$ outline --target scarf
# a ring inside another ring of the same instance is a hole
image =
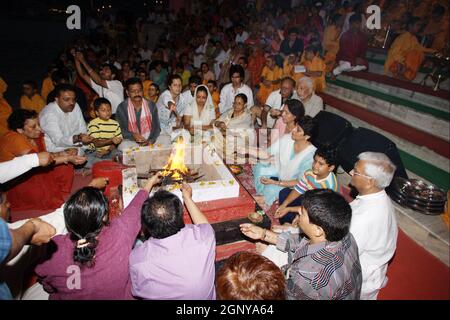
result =
[[[130,98],[128,100],[128,104],[127,108],[128,114],[128,130],[132,133],[136,133],[142,135],[147,140],[151,132],[152,124],[152,118],[148,104],[146,100],[142,99],[143,103],[141,111],[140,122],[140,132],[137,125],[136,113],[133,105]]]

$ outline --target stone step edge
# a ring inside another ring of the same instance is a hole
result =
[[[361,85],[338,79],[334,80],[327,78],[327,82],[338,86],[347,89],[359,92],[373,97],[379,99],[389,102],[396,105],[400,105],[431,116],[448,121],[450,117],[450,113],[445,111],[435,109],[419,103],[415,102],[409,101],[405,99],[393,96],[389,94],[379,92],[373,89],[365,87]]]
[[[332,84],[329,84],[324,93],[347,102],[360,108],[368,111],[390,120],[428,135],[430,139],[436,139],[441,140],[446,143],[450,143],[450,131],[447,135],[448,130],[450,130],[450,123],[427,114],[421,113],[404,106],[392,104],[371,96],[368,96],[363,93]],[[367,98],[372,100],[379,101],[383,104],[390,104],[380,108],[378,107],[369,109],[369,105],[367,103]],[[418,125],[414,125],[414,120],[409,119],[404,115],[409,115],[409,118],[423,119],[428,122],[428,126]],[[360,97],[350,97],[354,92],[362,96]],[[343,92],[338,91],[343,90]]]
[[[384,77],[375,73],[368,76],[363,74],[369,72],[345,72],[339,76],[339,79],[343,81],[375,90],[386,90],[381,92],[390,95],[396,96],[394,92],[390,92],[387,90],[397,89],[404,100],[412,101],[419,97],[427,99],[429,100],[427,101],[420,100],[420,103],[427,107],[446,112],[450,112],[444,109],[449,109],[450,91],[447,97],[427,94],[427,92],[415,91],[411,88],[407,88],[402,86],[397,86],[389,81],[377,80],[376,77]],[[434,104],[440,105],[438,107]],[[372,79],[372,75],[375,77]]]
[[[350,115],[352,115],[377,127],[395,135],[418,146],[424,146],[433,151],[447,158],[450,158],[449,151],[449,142],[412,127],[363,108],[351,102],[330,95],[326,93],[319,93],[325,103],[334,107]]]

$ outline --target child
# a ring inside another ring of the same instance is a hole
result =
[[[96,152],[88,155],[88,163],[86,164],[86,168],[90,168],[96,162],[107,159],[113,159],[116,153],[116,146],[120,144],[123,139],[119,123],[111,118],[112,112],[111,103],[105,98],[97,98],[94,102],[94,110],[97,117],[89,122],[88,127],[88,134],[96,139],[93,142],[90,146],[91,150]]]
[[[212,97],[212,98],[216,113],[216,118],[218,118],[220,117],[220,113],[218,105],[219,105],[220,99],[220,94],[218,89],[217,82],[214,80],[209,80],[207,84],[207,86]]]
[[[22,84],[22,90],[23,94],[20,99],[20,107],[27,110],[34,111],[38,113],[44,108],[46,104],[43,98],[37,92],[37,86],[36,82],[32,81],[27,81]]]
[[[322,58],[320,57],[319,52],[319,48],[316,46],[310,46],[306,48],[302,58],[301,63],[305,67],[306,71],[303,75],[313,78],[314,88],[314,92],[322,92],[326,87],[325,75],[326,71],[326,65]]]
[[[336,160],[336,154],[335,150],[317,149],[315,153],[312,168],[306,171],[293,190],[287,188],[280,191],[279,200],[281,204],[275,213],[275,217],[280,219],[280,223],[282,224],[286,222],[291,223],[295,216],[298,211],[301,204],[301,199],[298,198],[308,190],[317,189],[330,189],[334,191],[339,191],[339,185],[334,171],[337,167]],[[290,194],[286,195],[290,190]]]
[[[305,237],[299,238],[298,234],[283,233],[279,234],[252,224],[240,224],[242,234],[255,240],[261,240],[272,245],[267,248],[262,254],[282,268],[286,275],[286,300],[356,300],[360,299],[362,276],[357,244],[353,236],[349,231],[352,214],[352,210],[350,206],[342,196],[331,190],[317,189],[307,191],[304,195],[303,206],[298,209],[295,222],[301,229]],[[276,255],[268,254],[270,248],[282,254],[282,257]]]

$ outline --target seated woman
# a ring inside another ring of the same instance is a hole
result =
[[[157,101],[159,97],[160,91],[158,84],[154,83],[149,84],[148,93],[149,99],[147,100],[151,101],[156,104]]]
[[[300,119],[296,119],[296,126],[290,134],[286,134],[281,137],[264,152],[259,151],[259,158],[269,163],[258,163],[253,168],[254,181],[256,191],[259,196],[256,199],[260,204],[263,200],[269,206],[278,199],[279,193],[282,189],[288,187],[293,188],[298,182],[303,175],[305,171],[311,168],[316,147],[312,143],[317,135],[318,128],[315,121],[307,115]],[[250,155],[256,156],[256,150],[250,150]]]
[[[241,93],[235,96],[233,104],[233,108],[223,113],[214,123],[215,130],[212,140],[219,155],[228,157],[226,159],[231,159],[238,146],[252,145],[254,141],[254,133],[251,114],[247,106],[247,96]],[[230,139],[224,139],[225,133]]]
[[[202,133],[204,131],[210,130],[213,128],[213,124],[216,119],[215,107],[208,89],[205,85],[200,85],[196,87],[194,95],[195,100],[186,107],[184,114],[183,120],[186,131],[187,130],[194,136],[194,140],[201,139]],[[200,129],[202,130],[199,133],[194,131]]]
[[[101,191],[92,187],[86,187],[73,194],[64,206],[64,219],[69,234],[54,236],[53,241],[57,248],[53,254],[36,267],[35,271],[44,288],[50,295],[49,300],[61,300],[65,299],[86,300],[104,299],[108,300],[123,299],[133,299],[131,291],[131,283],[129,271],[129,257],[133,246],[140,231],[141,208],[153,186],[160,182],[162,176],[158,174],[153,176],[137,194],[121,215],[109,221],[108,212],[108,201]],[[77,272],[82,282],[73,281],[74,272]]]
[[[290,99],[285,102],[282,108],[281,118],[280,116],[276,121],[273,130],[271,130],[271,139],[270,143],[272,144],[282,136],[286,134],[290,134],[296,126],[296,119],[302,119],[305,115],[305,110],[304,106],[301,102],[296,99]]]
[[[68,195],[71,191],[74,174],[73,164],[77,165],[85,162],[87,158],[77,156],[77,149],[69,149],[63,152],[52,153],[55,162],[53,166],[42,168],[36,168],[4,185],[12,210],[47,210],[59,208],[64,202],[64,196]],[[39,123],[38,115],[35,111],[31,111],[23,109],[18,109],[13,112],[8,119],[8,125],[11,131],[0,137],[0,162],[7,161],[19,156],[31,153],[37,153],[46,151],[44,139]]]

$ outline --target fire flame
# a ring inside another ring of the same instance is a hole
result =
[[[172,174],[172,178],[175,180],[181,180],[185,174],[189,173],[189,169],[184,165],[185,151],[186,145],[182,136],[179,136],[175,144],[168,161],[166,165],[163,167],[164,171],[162,173],[163,176],[168,176]]]

